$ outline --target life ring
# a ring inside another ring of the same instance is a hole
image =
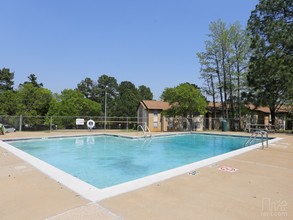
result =
[[[95,126],[95,122],[92,120],[88,120],[87,123],[87,127],[91,129]]]

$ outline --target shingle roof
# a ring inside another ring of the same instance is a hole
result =
[[[260,106],[256,107],[252,104],[247,104],[246,107],[251,110],[258,111],[266,113],[270,113],[270,111],[269,107]],[[286,113],[290,112],[290,108],[287,106],[282,106],[278,111],[277,113]],[[216,109],[220,109],[222,106],[220,102],[216,102],[215,105]],[[208,105],[208,109],[212,109],[213,107],[213,102],[209,102]]]
[[[215,106],[217,108],[221,108],[222,106],[220,102],[215,102]],[[213,108],[214,106],[213,102],[208,102],[208,109],[211,108]]]
[[[260,106],[256,108],[255,107],[253,104],[249,104],[248,107],[250,110],[254,110],[259,111],[266,113],[270,113],[270,111],[269,107],[266,107]],[[276,112],[279,113],[287,113],[291,110],[288,107],[284,106],[283,106]]]
[[[146,109],[153,110],[166,110],[170,108],[170,106],[168,102],[152,100],[143,100],[139,103]]]

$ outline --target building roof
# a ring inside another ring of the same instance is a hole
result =
[[[255,105],[251,104],[247,104],[246,106],[249,110],[254,111],[259,111],[265,113],[270,113],[270,111],[269,107],[264,106],[260,106],[256,107]],[[290,108],[287,106],[283,106],[276,112],[279,113],[286,113],[290,112]],[[221,109],[222,105],[221,106],[221,102],[216,102],[215,105],[216,109]],[[213,108],[214,106],[213,107],[213,102],[209,102],[208,104],[208,108],[209,110]]]
[[[170,108],[170,106],[168,102],[152,100],[142,100],[140,103],[140,105],[144,106],[142,107],[149,110],[166,110]]]
[[[220,109],[222,106],[220,102],[215,102],[215,108],[216,108]],[[208,102],[208,104],[207,108],[210,109],[214,107],[214,103],[212,102]]]
[[[270,111],[269,107],[259,106],[255,108],[256,107],[252,104],[248,104],[247,107],[251,110],[260,111],[266,113],[270,113]],[[288,113],[290,111],[289,107],[285,106],[283,106],[276,112],[279,113]]]

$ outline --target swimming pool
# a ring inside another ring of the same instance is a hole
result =
[[[123,183],[179,167],[219,155],[239,149],[244,147],[247,137],[198,134],[185,134],[181,135],[176,135],[148,138],[129,138],[105,135],[77,137],[63,138],[56,138],[8,142],[13,146],[38,158],[100,189],[106,188]],[[254,143],[259,142],[259,138]]]

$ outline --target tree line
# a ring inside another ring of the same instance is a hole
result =
[[[205,43],[205,51],[196,53],[201,65],[201,77],[205,83],[203,90],[212,100],[213,104],[213,117],[217,118],[216,103],[218,100],[221,104],[221,115],[225,118],[231,118],[239,120],[245,110],[245,104],[252,103],[255,107],[262,106],[268,106],[270,110],[272,124],[275,124],[275,117],[278,110],[285,105],[292,105],[293,99],[293,0],[260,0],[255,9],[251,13],[247,26],[244,30],[238,22],[228,25],[221,20],[210,23],[209,30],[208,39]]]
[[[152,99],[153,95],[149,87],[142,85],[137,88],[131,81],[123,81],[118,85],[116,78],[105,75],[102,75],[95,81],[87,77],[78,84],[75,89],[65,89],[59,94],[53,93],[48,89],[43,87],[43,83],[38,83],[35,73],[28,76],[28,80],[20,84],[17,89],[14,89],[14,72],[11,72],[9,68],[4,68],[0,70],[0,115],[12,115],[35,116],[83,116],[81,115],[88,116],[93,115],[98,116],[103,115],[105,106],[105,101],[107,101],[107,116],[126,117],[135,117],[138,104],[142,99]]]
[[[205,42],[205,51],[197,53],[201,66],[201,78],[205,81],[204,92],[212,98],[213,106],[213,117],[217,119],[216,102],[218,99],[221,103],[221,115],[225,118],[241,118],[241,108],[244,103],[241,100],[241,93],[245,91],[246,81],[246,75],[248,66],[249,46],[249,38],[246,32],[238,22],[228,26],[223,20],[219,20],[211,23],[209,27],[210,33],[208,36],[209,39]]]
[[[136,117],[138,104],[142,100],[153,100],[153,94],[150,88],[144,85],[137,87],[130,81],[122,81],[119,85],[115,78],[107,75],[101,75],[96,81],[87,77],[78,84],[75,89],[64,89],[60,94],[54,93],[43,87],[43,83],[39,83],[35,74],[28,75],[28,81],[20,84],[17,89],[13,89],[14,81],[14,73],[7,68],[3,68],[0,72],[0,99],[1,103],[0,110],[0,115],[46,116],[103,116],[107,107],[107,117]],[[201,114],[205,113],[206,109],[207,103],[198,86],[187,82],[179,85],[173,88],[166,88],[161,97],[165,101],[169,102],[172,106],[170,110],[165,113],[171,116],[179,115],[187,117],[192,116],[196,113]]]

